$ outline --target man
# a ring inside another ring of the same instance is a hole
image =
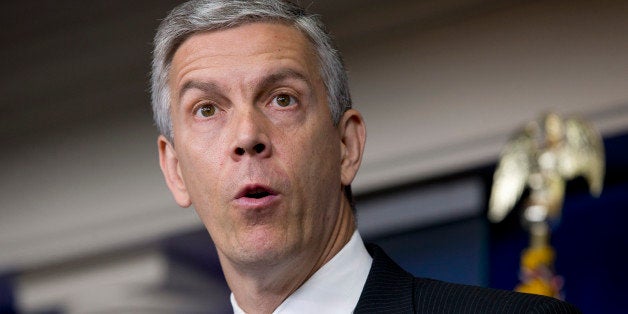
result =
[[[346,73],[340,58],[318,19],[295,6],[277,0],[223,1],[192,1],[175,8],[160,26],[155,41],[152,80],[152,102],[155,120],[161,134],[158,139],[160,163],[167,184],[178,204],[183,207],[193,206],[215,243],[226,280],[232,292],[231,300],[235,313],[333,313],[480,312],[577,311],[567,304],[548,298],[451,284],[425,279],[416,279],[398,267],[377,247],[366,249],[355,226],[350,187],[361,162],[366,134],[364,122],[359,112],[351,108]]]

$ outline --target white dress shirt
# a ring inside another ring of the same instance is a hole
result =
[[[274,314],[298,313],[302,314],[341,313],[351,313],[356,306],[366,281],[372,262],[372,258],[368,253],[359,234],[356,230],[347,244],[329,261],[317,271],[300,287],[275,309]],[[235,314],[246,314],[243,310],[239,307],[232,292],[230,299]]]

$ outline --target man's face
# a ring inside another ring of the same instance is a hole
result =
[[[341,168],[342,156],[345,152],[341,130],[333,125],[328,107],[326,91],[318,70],[319,66],[309,42],[298,30],[280,23],[250,23],[230,29],[196,34],[184,41],[173,57],[169,78],[174,144],[169,143],[161,136],[159,141],[161,164],[172,192],[181,207],[192,204],[211,235],[222,257],[236,263],[278,262],[309,250],[315,251],[328,241],[339,214],[343,183],[349,184],[355,172],[347,177]]]

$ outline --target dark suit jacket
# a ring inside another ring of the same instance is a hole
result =
[[[354,313],[499,313],[581,313],[576,308],[569,304],[552,298],[529,294],[449,283],[430,279],[417,278],[405,271],[387,256],[382,249],[374,245],[367,245],[367,249],[373,258],[373,263]]]

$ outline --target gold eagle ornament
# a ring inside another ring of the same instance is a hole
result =
[[[549,242],[550,232],[549,223],[560,218],[565,192],[565,181],[582,175],[588,182],[590,192],[597,197],[601,193],[604,176],[604,151],[601,137],[592,127],[582,120],[575,118],[564,119],[553,113],[546,115],[542,121],[533,121],[511,139],[502,152],[500,160],[494,176],[489,205],[488,218],[493,222],[501,222],[514,207],[526,188],[530,191],[529,196],[524,205],[523,221],[530,234],[530,245],[522,253],[520,267],[520,282],[514,290],[521,292],[540,294],[562,299],[563,278],[555,273],[554,266],[555,252]]]
[[[598,197],[602,190],[605,169],[603,144],[600,134],[586,122],[577,118],[562,119],[558,114],[548,113],[542,121],[532,121],[511,139],[503,150],[493,180],[492,190],[490,195],[488,217],[494,223],[502,221],[514,207],[526,188],[531,190],[524,214],[523,220],[531,224],[554,220],[560,217],[565,191],[565,181],[582,175],[588,183],[591,194]]]

